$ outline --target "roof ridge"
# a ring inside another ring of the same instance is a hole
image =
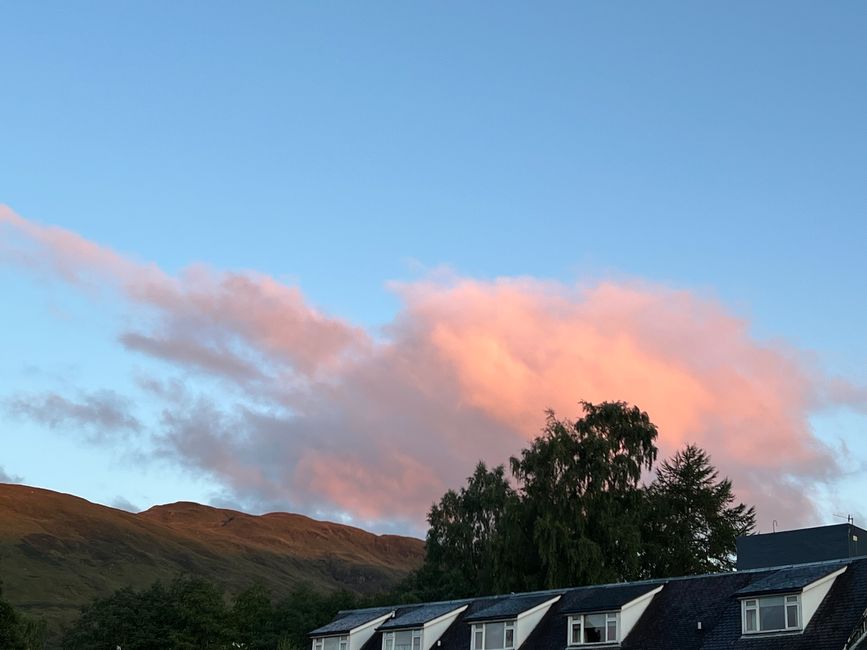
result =
[[[378,606],[356,609],[340,610],[337,615],[342,615],[354,612],[359,613],[385,609],[394,609],[427,606],[472,603],[480,600],[514,598],[531,596],[562,595],[568,592],[596,588],[610,588],[654,584],[664,584],[668,582],[732,576],[742,574],[749,574],[772,571],[777,571],[791,568],[828,565],[847,564],[867,559],[867,555],[861,555],[852,557],[793,564],[788,564],[730,571],[723,571],[710,573],[660,578],[650,578],[634,581],[615,582],[598,584],[591,584],[534,591],[516,592],[505,594],[493,594],[446,600]]]

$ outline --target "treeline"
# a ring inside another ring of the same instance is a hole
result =
[[[169,584],[156,583],[144,590],[122,589],[85,607],[76,623],[63,635],[62,650],[100,650],[120,648],[124,650],[300,650],[309,648],[308,631],[329,622],[340,609],[364,606],[367,602],[348,592],[324,594],[301,587],[282,598],[275,600],[266,588],[259,586],[249,588],[232,599],[227,598],[220,587],[205,580],[194,578],[178,578]]]
[[[449,490],[429,512],[425,563],[405,584],[405,591],[422,600],[524,591],[702,573],[734,569],[735,538],[754,531],[755,510],[735,501],[730,479],[720,479],[706,452],[691,444],[657,466],[657,429],[644,411],[619,401],[594,404],[582,401],[583,415],[575,420],[559,419],[550,411],[543,431],[519,456],[510,458],[511,482],[503,465],[489,469],[481,461],[463,489]]]
[[[45,621],[33,619],[19,613],[7,602],[2,597],[2,583],[0,583],[0,650],[41,650],[45,647],[47,635],[47,626]]]

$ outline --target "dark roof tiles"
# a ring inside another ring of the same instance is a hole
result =
[[[608,611],[616,610],[636,599],[663,585],[663,581],[632,584],[628,583],[611,585],[584,587],[570,590],[564,594],[561,601],[558,605],[558,611],[563,614]]]
[[[413,608],[409,608],[404,612],[400,612],[393,618],[387,621],[377,629],[381,630],[400,629],[421,627],[425,624],[449,613],[457,611],[465,607],[469,604],[469,600],[463,601],[454,601],[442,603],[423,604]]]
[[[796,566],[780,569],[761,579],[755,581],[737,592],[739,596],[768,594],[799,591],[808,585],[839,570],[847,563],[842,562],[838,563],[823,563],[816,565]]]
[[[464,618],[468,622],[514,618],[519,615],[541,604],[558,597],[563,592],[541,592],[535,593],[501,597],[489,606]]]
[[[328,624],[310,632],[310,636],[319,636],[345,634],[356,628],[396,611],[394,607],[383,607],[381,608],[371,608],[360,610],[351,610],[339,613],[337,618]]]

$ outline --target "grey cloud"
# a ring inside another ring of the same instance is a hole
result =
[[[141,423],[131,412],[131,404],[127,399],[111,390],[103,390],[84,394],[74,401],[54,392],[34,394],[20,394],[3,401],[7,412],[14,416],[27,418],[52,429],[67,428],[76,428],[86,431],[91,442],[104,442],[119,434],[126,434],[140,431],[142,427]]]
[[[187,369],[192,369],[209,374],[215,374],[240,382],[265,379],[263,375],[252,362],[246,360],[232,351],[228,346],[204,345],[197,340],[185,335],[159,336],[151,336],[134,332],[126,332],[119,337],[120,342],[128,349],[172,363]]]

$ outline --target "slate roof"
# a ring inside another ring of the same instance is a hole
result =
[[[564,614],[584,613],[615,610],[664,584],[664,581],[649,581],[641,583],[630,583],[595,586],[573,589],[564,594],[557,610]]]
[[[568,614],[592,611],[611,611],[662,585],[630,633],[618,646],[623,650],[842,650],[867,609],[867,557],[841,561],[831,561],[793,567],[780,567],[650,581],[471,599],[468,607],[439,639],[436,650],[470,650],[471,623],[512,617],[561,594],[518,650],[567,650]],[[740,597],[757,589],[775,588],[798,589],[790,585],[808,584],[845,566],[849,568],[836,578],[824,600],[803,632],[750,635],[742,635]],[[430,603],[399,608],[387,626],[405,616],[407,621],[431,615],[446,603]],[[382,634],[379,630],[364,646],[364,650],[382,650]],[[342,612],[331,626],[346,628],[345,620],[354,612]],[[372,610],[360,610],[370,621]],[[396,608],[379,608],[384,614]],[[311,635],[322,636],[323,627]]]
[[[350,610],[339,612],[337,618],[330,623],[314,630],[309,633],[310,637],[317,636],[324,636],[345,634],[360,626],[382,617],[395,611],[395,607],[380,607],[355,610]]]
[[[503,597],[490,597],[486,598],[480,598],[472,601],[468,608],[454,624],[450,626],[440,639],[441,644],[438,650],[445,650],[453,648],[459,648],[462,650],[469,650],[470,646],[471,626],[467,621],[471,617],[495,604]]]
[[[808,585],[842,568],[846,564],[845,560],[837,563],[831,562],[814,565],[796,566],[781,569],[762,579],[753,582],[748,586],[738,591],[738,595],[744,596],[749,595],[759,595],[799,591]]]
[[[461,600],[438,603],[423,604],[413,608],[408,607],[405,612],[400,612],[394,617],[378,627],[380,631],[422,627],[426,623],[466,606],[471,602],[467,600]]]
[[[489,606],[477,612],[464,617],[465,622],[473,622],[514,618],[527,611],[562,594],[564,590],[556,591],[540,592],[501,597]]]

